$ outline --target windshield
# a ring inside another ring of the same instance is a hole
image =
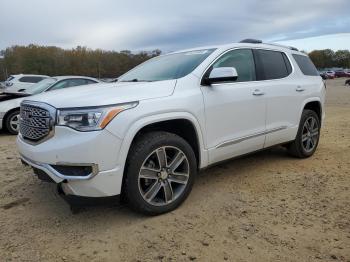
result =
[[[31,95],[38,94],[44,91],[58,80],[54,78],[47,78],[43,80],[26,88],[24,93],[33,94]]]
[[[180,78],[185,76],[191,72],[211,54],[215,49],[207,49],[203,50],[200,50],[184,52],[166,55],[154,58],[138,66],[125,74],[118,79],[118,82],[127,82],[150,81],[156,81],[176,79]]]

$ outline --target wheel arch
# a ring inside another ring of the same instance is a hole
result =
[[[167,113],[159,115],[153,115],[138,120],[131,125],[123,140],[120,151],[118,162],[124,168],[129,152],[133,143],[138,136],[144,132],[155,131],[165,131],[177,134],[189,143],[195,152],[197,159],[198,168],[201,168],[207,165],[208,161],[207,151],[204,148],[204,144],[203,135],[198,120],[191,114],[186,112],[180,113]],[[180,133],[187,130],[188,134]]]
[[[302,110],[300,113],[300,118],[302,113],[305,109],[308,109],[314,111],[318,116],[321,124],[322,126],[322,122],[323,110],[321,100],[318,98],[312,98],[305,100],[302,108]]]

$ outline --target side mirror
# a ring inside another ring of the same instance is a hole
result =
[[[217,68],[213,68],[213,69],[210,73],[209,77],[206,79],[206,83],[210,85],[211,84],[217,83],[228,82],[236,81],[238,77],[238,74],[235,68],[233,67],[221,67]]]

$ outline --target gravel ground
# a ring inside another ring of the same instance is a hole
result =
[[[328,81],[326,112],[327,116],[318,150],[312,158],[301,160],[290,158],[283,148],[279,147],[227,162],[207,170],[200,174],[188,199],[181,207],[170,213],[156,217],[145,217],[134,213],[125,206],[106,206],[92,207],[73,215],[68,206],[56,193],[54,185],[41,182],[31,175],[31,169],[21,166],[15,146],[15,138],[4,133],[0,134],[0,261],[194,261],[350,261],[350,88],[343,87],[344,79]]]

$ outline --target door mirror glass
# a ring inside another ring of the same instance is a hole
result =
[[[232,67],[219,67],[217,68],[213,68],[213,70],[211,71],[209,76],[208,79],[207,78],[209,84],[225,82],[229,82],[236,81],[238,77],[238,74],[236,68]]]

